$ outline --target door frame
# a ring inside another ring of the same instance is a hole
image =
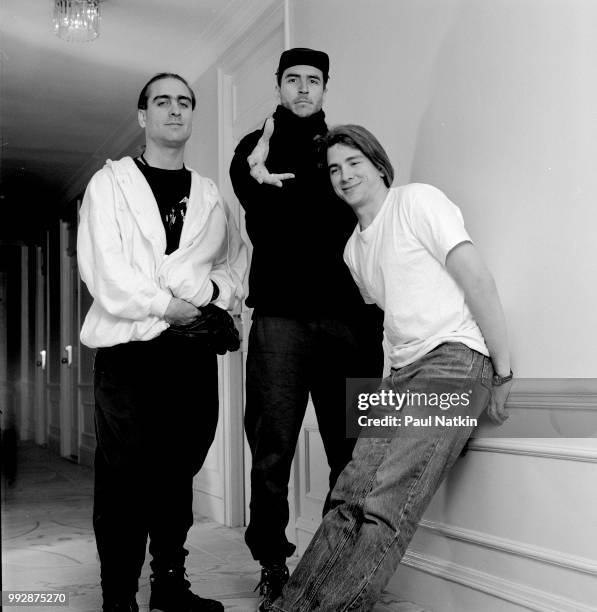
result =
[[[226,525],[233,526],[244,525],[248,510],[249,485],[247,464],[250,460],[243,429],[244,409],[244,375],[251,310],[243,303],[239,311],[233,314],[241,333],[242,343],[240,352],[228,356],[223,365],[222,374],[224,392],[222,398],[224,434],[224,501]],[[288,48],[289,38],[289,1],[284,2],[274,5],[260,17],[259,22],[246,34],[229,47],[228,51],[221,57],[218,67],[218,183],[223,197],[227,204],[244,240],[248,241],[240,206],[233,192],[228,171],[234,151],[234,142],[231,118],[235,116],[236,102],[231,75],[251,52],[279,28],[284,28],[284,48]],[[273,110],[264,104],[263,117]]]
[[[46,329],[47,322],[46,313],[46,273],[44,255],[46,247],[37,245],[35,249],[35,308],[36,312],[35,319],[35,342],[36,350],[35,354],[36,366],[34,378],[35,398],[34,397],[35,442],[39,445],[46,445],[48,438],[48,424],[46,394],[46,389],[48,362],[48,347]]]
[[[75,373],[76,355],[76,347],[74,327],[74,319],[76,312],[75,288],[73,284],[72,256],[69,254],[70,246],[69,231],[72,231],[68,222],[61,220],[59,234],[60,262],[60,364],[60,454],[67,458],[78,456],[78,432],[73,436],[73,427],[79,427],[75,417],[76,405]]]

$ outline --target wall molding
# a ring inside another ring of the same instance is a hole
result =
[[[468,445],[469,449],[546,458],[592,462],[597,462],[597,379],[578,378],[570,379],[516,379],[507,402],[511,417],[501,426],[494,425],[484,416]],[[587,440],[585,444],[575,446],[569,443],[570,439]]]
[[[324,504],[327,493],[319,496],[312,486],[310,464],[311,454],[311,436],[314,434],[320,435],[318,427],[311,425],[306,425],[302,427],[304,432],[303,441],[303,445],[304,477],[304,488],[303,493],[305,497],[323,505]]]
[[[586,574],[597,577],[597,562],[583,557],[565,554],[554,550],[522,543],[512,540],[495,536],[491,534],[449,525],[439,522],[423,519],[419,522],[419,527],[448,538],[519,557],[528,560],[559,567],[563,569]],[[312,535],[316,532],[319,522],[303,518],[299,518],[296,523],[296,528]],[[411,552],[407,550],[407,555]]]
[[[402,564],[412,568],[451,582],[470,588],[488,595],[523,607],[536,612],[595,612],[595,608],[587,604],[544,592],[534,588],[451,562],[409,550],[402,559]]]
[[[255,40],[260,41],[271,35],[275,30],[284,25],[284,17],[283,6],[272,0],[261,0],[249,4],[242,0],[236,0],[237,7],[233,8],[233,3],[228,7],[219,23],[214,22],[212,30],[214,34],[212,41],[211,34],[207,41],[215,49],[218,65],[229,70],[234,69],[252,50],[255,45]],[[222,27],[225,22],[229,23],[227,31]]]
[[[478,451],[544,458],[597,463],[597,448],[566,446],[562,444],[545,443],[534,441],[538,439],[488,438],[475,438],[468,442],[467,449],[471,451]]]
[[[298,517],[295,523],[295,527],[296,529],[309,534],[314,535],[318,527],[319,527],[320,521],[316,521],[312,520],[302,517]]]
[[[527,544],[513,540],[496,536],[492,534],[450,525],[444,523],[422,519],[419,523],[419,527],[450,539],[520,557],[524,559],[551,565],[597,577],[597,562],[588,558],[562,553],[555,550]]]
[[[515,380],[507,405],[510,409],[576,409],[597,411],[597,378],[525,378]]]
[[[595,608],[583,603],[546,593],[537,589],[503,578],[429,555],[423,554],[415,550],[407,549],[401,564],[437,577],[484,593],[537,612],[595,612]],[[478,532],[454,528],[423,520],[419,527],[433,530],[446,536],[530,559],[593,575],[597,572],[596,564],[587,559],[565,555],[537,547],[524,545]],[[297,529],[312,536],[320,524],[300,517],[295,524]]]

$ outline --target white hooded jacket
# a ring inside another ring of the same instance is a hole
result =
[[[105,166],[93,176],[86,190],[81,208],[77,242],[77,251],[80,274],[94,300],[81,329],[81,342],[90,347],[104,347],[137,340],[148,340],[157,336],[170,325],[162,318],[172,297],[181,298],[199,307],[209,304],[213,292],[212,279],[219,287],[219,295],[213,304],[231,311],[244,296],[243,283],[247,268],[247,250],[214,182],[192,171],[191,189],[178,249],[166,256],[166,234],[152,190],[132,158],[126,157],[117,161],[107,161]]]

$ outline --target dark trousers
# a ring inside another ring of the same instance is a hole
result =
[[[252,455],[250,521],[245,534],[245,540],[254,558],[261,561],[282,560],[294,552],[295,546],[286,539],[285,532],[289,517],[288,486],[291,466],[310,392],[330,470],[330,489],[349,460],[356,440],[345,436],[346,377],[380,376],[383,362],[381,342],[376,343],[374,352],[364,351],[354,328],[339,320],[331,319],[302,320],[267,316],[255,316],[251,328],[247,361],[245,430]]]
[[[165,335],[150,341],[130,343],[99,349],[96,357],[94,379],[96,408],[95,413],[97,444],[95,460],[95,489],[93,521],[101,568],[102,589],[106,600],[129,597],[136,592],[149,535],[153,572],[183,567],[187,552],[184,547],[188,530],[193,523],[192,504],[192,480],[201,467],[214,437],[218,417],[217,362],[215,353],[206,350],[193,340]]]

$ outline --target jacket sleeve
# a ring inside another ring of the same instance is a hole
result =
[[[256,145],[262,132],[260,130],[247,135],[241,140],[236,149],[230,167],[230,177],[234,191],[243,208],[247,211],[253,209],[262,199],[264,191],[272,188],[272,186],[260,184],[250,175],[250,171],[247,159]]]
[[[237,226],[226,204],[220,198],[219,205],[225,218],[226,226],[226,237],[227,243],[224,255],[215,262],[210,273],[210,279],[218,286],[219,292],[218,298],[213,302],[216,306],[228,310],[233,310],[244,296],[244,281],[248,266],[248,253],[247,248],[241,237]]]
[[[151,315],[162,318],[172,297],[171,293],[159,287],[157,282],[133,267],[125,257],[124,248],[116,213],[120,198],[116,181],[110,169],[103,169],[94,175],[89,184],[85,193],[81,209],[77,240],[77,255],[80,274],[94,299],[111,315],[125,319],[142,320]]]

